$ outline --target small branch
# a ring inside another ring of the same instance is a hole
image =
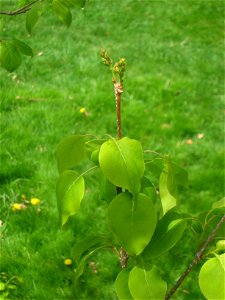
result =
[[[25,13],[30,10],[35,3],[40,1],[42,0],[35,0],[18,9],[14,11],[0,11],[0,15],[7,15],[12,16],[19,15]]]
[[[123,92],[123,87],[121,82],[117,82],[113,77],[114,91],[116,101],[116,105],[117,119],[117,128],[118,140],[120,140],[122,136],[121,129],[121,95]]]
[[[171,298],[178,288],[183,282],[184,280],[198,263],[199,263],[203,256],[203,254],[206,249],[212,240],[215,236],[216,233],[224,222],[225,220],[225,215],[224,215],[217,224],[216,226],[209,235],[206,241],[205,242],[196,254],[193,260],[185,271],[178,280],[174,286],[167,294],[165,298],[165,300],[167,300]]]

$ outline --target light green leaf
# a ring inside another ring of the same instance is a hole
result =
[[[138,255],[142,252],[149,242],[154,232],[157,222],[157,218],[153,203],[147,196],[143,194],[139,194],[136,198],[132,197],[128,192],[123,192],[125,193],[121,193],[114,198],[109,206],[108,211],[108,217],[109,225],[114,234],[118,240],[127,252],[131,255]]]
[[[160,176],[159,186],[162,209],[160,216],[161,217],[166,214],[169,210],[176,206],[178,202],[178,193],[177,186],[176,182],[171,163],[169,156],[165,156],[165,166]]]
[[[28,45],[21,41],[16,39],[13,39],[12,42],[19,51],[23,54],[27,56],[31,56],[32,58],[33,54],[33,51]]]
[[[94,250],[105,247],[111,245],[111,241],[110,241],[109,237],[103,236],[88,236],[82,240],[77,242],[74,246],[72,250],[72,254],[73,258],[77,263],[86,255]]]
[[[52,3],[52,5],[53,9],[58,16],[60,20],[64,22],[68,28],[71,24],[72,20],[72,15],[70,9],[65,5],[64,1],[60,0],[53,0]]]
[[[225,299],[225,253],[221,255],[216,255],[216,257],[210,259],[204,263],[200,271],[199,276],[199,285],[202,292],[205,297],[210,300],[214,300],[216,299],[220,300]]]
[[[187,220],[182,218],[177,214],[173,213],[167,213],[158,223],[156,229],[152,238],[150,242],[145,249],[141,255],[144,260],[147,260],[152,259],[158,256],[171,249],[180,239],[185,229],[187,224]]]
[[[119,299],[120,300],[132,300],[133,298],[130,293],[128,285],[129,276],[130,270],[128,269],[123,269],[118,275],[115,282],[115,288],[117,295]]]
[[[126,189],[133,194],[137,194],[140,192],[141,184],[141,179],[143,175],[144,171],[144,163],[142,153],[142,149],[141,144],[137,141],[126,137],[119,140],[111,139],[101,145],[99,156],[99,161],[102,171],[106,178],[110,181],[116,186]]]
[[[225,197],[220,200],[213,203],[212,208],[213,209],[221,208],[225,208]]]
[[[70,170],[63,172],[60,176],[57,183],[57,198],[61,224],[63,226],[67,221],[69,217],[69,216],[73,215],[77,213],[80,207],[80,204],[83,198],[84,194],[85,186],[83,177],[78,175],[78,173]]]
[[[75,136],[71,136],[64,139],[58,144],[56,152],[58,162],[58,166],[59,170],[60,173],[68,169],[73,167],[79,163],[86,158],[86,147],[85,149],[86,136],[82,135],[73,135]]]
[[[158,268],[156,266],[152,266],[150,269],[146,269],[136,266],[131,270],[129,277],[129,279],[128,283],[130,292],[134,299],[155,300],[164,300],[165,298],[166,293],[167,289],[167,283],[163,280],[160,277]]]
[[[216,250],[219,251],[225,251],[225,240],[218,240],[216,244]]]
[[[42,13],[42,4],[40,1],[33,6],[32,7],[26,14],[26,27],[27,31],[31,34],[31,32],[33,28],[36,24],[37,23],[39,18]]]
[[[4,282],[0,282],[0,291],[2,291],[6,289],[6,284]]]
[[[1,66],[7,70],[7,71],[12,72],[20,66],[21,62],[21,55],[17,48],[12,41],[8,41],[4,40],[5,41],[0,41],[0,62]]]

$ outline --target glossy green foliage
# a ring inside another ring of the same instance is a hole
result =
[[[13,39],[9,40],[1,40],[0,43],[0,62],[1,66],[7,70],[7,71],[12,72],[20,66],[21,62],[21,57],[22,55],[31,56],[32,58],[33,54],[32,49],[27,45],[21,41],[20,41],[16,39]]]
[[[140,193],[141,183],[141,179],[143,175],[145,166],[144,165],[142,150],[141,144],[138,141],[125,137],[120,140],[111,139],[101,145],[99,156],[99,160],[100,166],[105,177],[116,186],[126,189],[134,195]]]
[[[164,300],[165,298],[166,293],[167,289],[167,283],[163,280],[160,277],[158,268],[156,266],[152,266],[149,268],[144,268],[137,266],[135,266],[131,271],[129,275],[129,279],[128,284],[130,292],[134,299]]]
[[[133,298],[131,295],[128,285],[128,283],[130,271],[129,269],[123,269],[118,275],[115,282],[115,288],[117,295],[119,299],[120,300],[132,300]]]
[[[142,254],[142,257],[146,260],[152,259],[158,256],[171,249],[180,239],[187,225],[187,220],[174,213],[168,213],[159,221],[153,236],[150,242],[147,246]]]
[[[43,7],[41,2],[37,2],[26,14],[26,27],[27,31],[31,34],[33,27],[35,26],[38,21],[39,17],[41,16]]]
[[[116,196],[112,201],[108,209],[108,217],[109,225],[114,234],[116,238],[130,255],[138,255],[142,252],[149,242],[154,232],[157,222],[157,218],[153,203],[145,194],[139,194],[136,198],[127,192],[123,192]]]
[[[57,196],[58,208],[60,217],[60,221],[61,225],[64,225],[67,221],[69,217],[70,216],[76,214],[80,208],[80,204],[83,198],[85,186],[83,177],[81,176],[76,172],[71,170],[67,170],[62,173],[59,178],[57,184]]]
[[[73,135],[75,136],[70,136],[64,139],[58,144],[56,152],[58,162],[58,166],[59,170],[60,173],[68,169],[73,167],[79,163],[86,158],[87,153],[86,152],[85,141],[86,143],[86,136],[84,135]]]
[[[164,168],[160,176],[159,185],[160,194],[162,209],[160,216],[161,217],[167,213],[167,212],[178,204],[178,194],[177,185],[174,173],[171,162],[169,156],[165,156],[164,163]]]
[[[199,285],[202,292],[205,297],[210,300],[214,300],[216,299],[220,300],[225,299],[225,253],[221,255],[216,255],[215,257],[211,258],[203,264],[199,274]]]

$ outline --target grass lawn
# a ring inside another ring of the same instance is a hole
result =
[[[85,198],[81,210],[66,229],[59,229],[56,196],[57,164],[54,150],[61,139],[68,135],[88,133],[101,137],[105,134],[116,135],[115,107],[111,75],[101,63],[98,53],[101,47],[105,47],[114,58],[125,57],[127,61],[122,108],[122,135],[141,140],[144,148],[163,153],[170,153],[175,160],[188,171],[190,184],[189,189],[181,191],[181,209],[193,215],[210,208],[213,202],[221,199],[223,193],[224,163],[223,159],[224,75],[224,1],[218,0],[164,0],[160,1],[144,0],[103,1],[89,0],[84,10],[74,10],[72,26],[68,29],[51,13],[45,10],[31,37],[27,35],[24,24],[24,15],[13,17],[4,17],[2,36],[13,36],[30,44],[36,53],[33,59],[25,58],[20,68],[12,73],[0,70],[1,126],[0,170],[1,240],[1,255],[0,272],[5,272],[8,279],[18,275],[22,281],[15,290],[10,290],[9,299],[55,300],[74,299],[71,281],[75,265],[65,267],[64,260],[71,257],[71,248],[76,241],[88,234],[108,232],[105,223],[105,205],[101,200],[95,186],[97,178],[89,176]],[[102,252],[91,258],[80,281],[78,299],[108,300],[117,299],[114,289],[114,280],[120,268],[117,258],[110,252]],[[188,265],[198,245],[198,236],[188,229],[177,246],[169,254],[163,255],[159,262],[163,269],[163,273],[170,286]],[[197,284],[198,266],[172,299],[204,299]],[[31,198],[40,198],[40,203],[35,206],[29,204],[25,210],[12,211],[12,203],[22,203],[22,194],[29,202]],[[87,110],[88,116],[80,113],[81,106]],[[2,1],[3,7],[11,7],[7,1]]]

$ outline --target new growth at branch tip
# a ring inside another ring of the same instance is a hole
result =
[[[100,55],[103,63],[104,64],[112,71],[113,77],[113,81],[114,83],[119,81],[121,84],[123,81],[123,79],[126,67],[126,62],[125,58],[120,58],[119,61],[114,64],[114,67],[113,65],[113,61],[106,50],[102,48],[100,51]]]

